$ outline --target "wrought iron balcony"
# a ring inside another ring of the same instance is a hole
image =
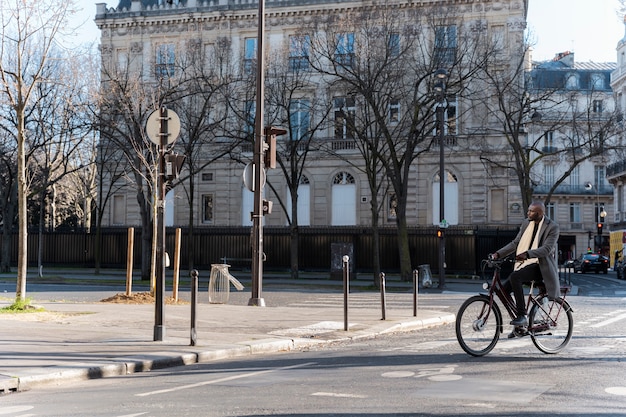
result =
[[[613,194],[613,187],[609,185],[602,185],[598,188],[594,187],[588,190],[584,185],[559,185],[555,190],[553,194],[558,195],[600,195],[604,196]],[[552,186],[544,185],[538,185],[534,187],[533,194],[547,194]]]
[[[609,177],[614,177],[620,175],[618,174],[626,175],[626,160],[622,160],[617,162],[616,162],[607,166],[606,169],[606,176]]]

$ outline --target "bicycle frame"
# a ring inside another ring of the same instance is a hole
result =
[[[517,312],[516,303],[501,281],[501,267],[505,260],[486,259],[481,266],[484,278],[486,278],[486,267],[494,268],[493,276],[490,285],[488,281],[482,287],[489,292],[474,295],[465,300],[459,308],[456,319],[455,330],[458,341],[464,351],[473,356],[482,356],[490,352],[497,344],[499,335],[503,333],[506,320],[503,316],[501,306],[507,311],[509,316],[514,319]],[[562,296],[554,299],[547,296],[545,289],[542,285],[535,295],[536,282],[531,282],[525,305],[529,325],[514,327],[508,338],[530,336],[533,344],[541,351],[547,354],[559,353],[570,341],[573,331],[573,311],[565,299],[569,287],[561,287]],[[496,299],[500,300],[499,304]]]
[[[500,273],[501,266],[504,261],[492,261],[490,266],[494,268],[493,278],[489,288],[488,296],[490,301],[489,308],[491,311],[494,300],[494,296],[498,298],[508,313],[511,319],[515,319],[517,312],[516,304],[509,293],[505,290],[504,285],[501,280]],[[547,314],[551,313],[553,308],[558,308],[554,322],[558,321],[558,319],[565,304],[551,304],[547,311],[542,304],[538,302],[538,297],[546,294],[542,292],[536,295],[534,294],[535,282],[531,281],[530,288],[526,300],[526,304],[525,308],[528,315],[533,304],[538,306],[537,307]],[[565,301],[566,295],[570,288],[566,286],[561,286],[562,299]],[[543,330],[543,326],[530,326],[527,331]],[[552,325],[556,323],[550,323]]]

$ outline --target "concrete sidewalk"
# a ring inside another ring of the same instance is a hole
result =
[[[53,301],[44,299],[45,293],[28,294],[35,304],[44,308],[45,312],[20,314],[0,314],[0,392],[27,390],[43,384],[61,384],[65,382],[121,375],[161,368],[257,354],[266,354],[299,349],[338,341],[369,337],[386,333],[413,330],[453,322],[455,314],[419,308],[415,317],[412,308],[397,310],[386,309],[386,320],[381,320],[380,296],[376,291],[366,293],[374,299],[372,308],[352,308],[348,310],[348,331],[344,330],[345,319],[343,305],[319,307],[302,306],[274,307],[256,307],[245,305],[199,303],[197,307],[196,344],[191,346],[191,304],[166,305],[164,309],[164,341],[154,341],[155,304],[120,304],[114,303]],[[15,294],[5,293],[0,300],[0,307],[11,305]],[[298,280],[299,286],[329,284],[318,280]],[[307,297],[324,296],[329,292],[317,293],[309,288]],[[475,288],[477,282],[465,284]],[[332,285],[342,285],[335,281]],[[405,296],[412,298],[410,292]]]

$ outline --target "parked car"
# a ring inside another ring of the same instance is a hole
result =
[[[608,273],[609,263],[609,259],[606,257],[599,254],[588,253],[582,255],[578,258],[573,261],[574,272],[579,273],[585,273],[593,271],[596,273],[602,272],[606,275]]]

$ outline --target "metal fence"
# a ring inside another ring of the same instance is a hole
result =
[[[333,243],[342,243],[353,246],[353,267],[356,272],[373,271],[373,229],[366,227],[299,227],[299,266],[301,271],[327,271],[331,268]],[[250,227],[208,227],[195,229],[191,237],[186,229],[182,229],[181,254],[181,264],[183,268],[190,264],[192,252],[194,267],[207,268],[213,263],[221,263],[225,259],[236,268],[249,268],[252,253]],[[446,273],[451,274],[476,274],[483,258],[512,239],[516,235],[517,229],[500,229],[452,227],[446,230]],[[55,232],[43,234],[41,253],[43,265],[50,266],[95,267],[96,234],[83,232]],[[290,270],[291,230],[287,227],[264,227],[265,270]],[[410,228],[408,232],[409,246],[413,268],[423,264],[430,264],[433,271],[437,271],[438,247],[436,227]],[[101,233],[101,267],[124,268],[126,264],[128,235],[126,228],[106,228]],[[397,230],[393,228],[380,228],[380,255],[381,269],[389,273],[399,271],[399,264]],[[30,266],[36,266],[39,252],[39,236],[31,233],[28,238],[28,258]],[[136,228],[134,242],[134,267],[141,267],[141,230]],[[173,253],[175,242],[175,229],[167,229],[166,245],[168,252]],[[11,255],[11,264],[17,264],[18,237],[16,233],[12,236]]]

